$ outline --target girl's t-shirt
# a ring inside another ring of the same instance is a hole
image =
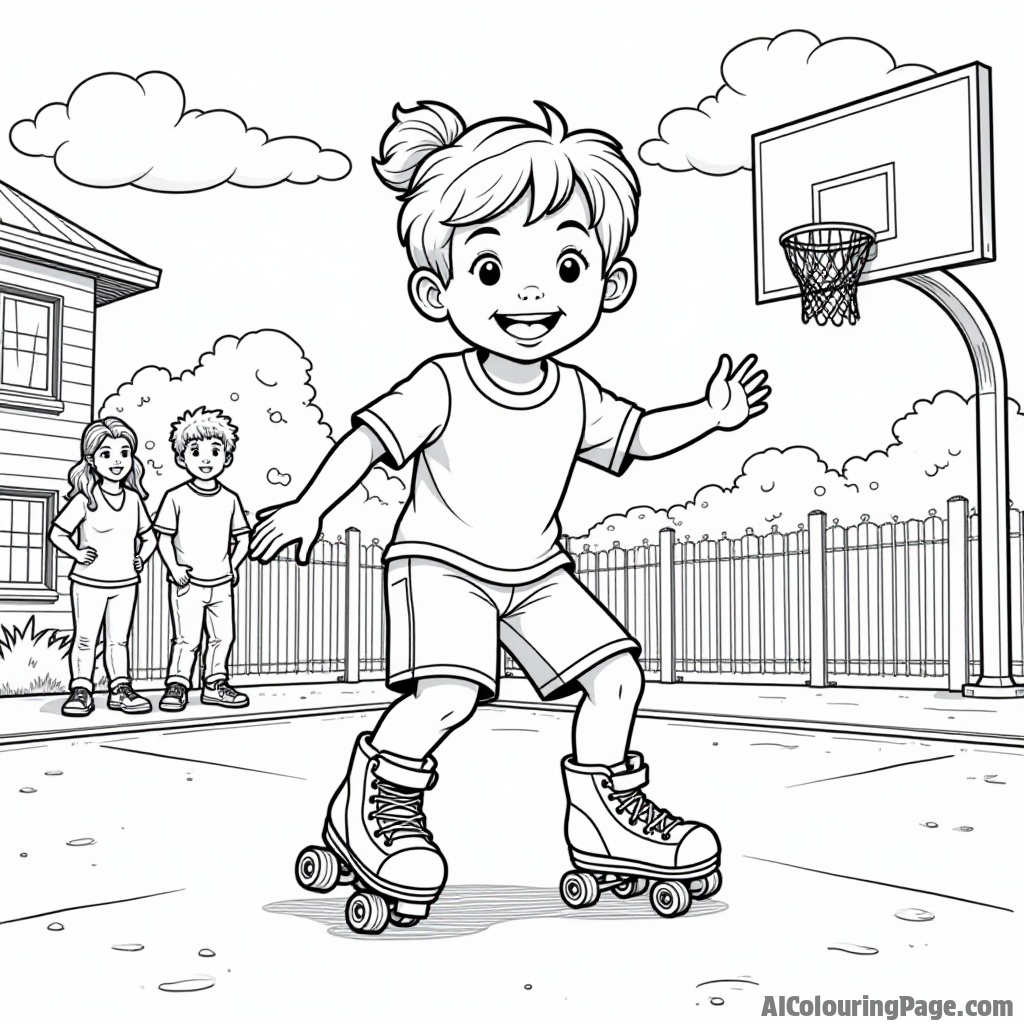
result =
[[[140,581],[134,565],[137,539],[152,528],[150,517],[138,493],[128,487],[122,490],[123,500],[119,509],[112,506],[110,497],[97,485],[92,493],[97,507],[89,510],[86,495],[76,494],[53,521],[55,526],[74,536],[79,547],[96,549],[96,557],[90,564],[76,562],[70,574],[70,580],[96,587],[118,587],[136,584]]]

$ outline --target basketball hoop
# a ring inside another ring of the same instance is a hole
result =
[[[830,322],[838,327],[845,318],[852,326],[860,317],[856,294],[858,282],[866,264],[875,254],[875,232],[861,225],[833,222],[801,225],[786,232],[779,238],[792,272],[800,287],[802,300],[802,319],[805,324],[813,320],[821,327]]]

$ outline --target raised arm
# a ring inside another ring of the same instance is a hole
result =
[[[705,398],[695,402],[648,411],[642,416],[629,450],[630,456],[640,459],[656,459],[673,453],[694,443],[715,430],[733,430],[766,411],[771,388],[767,384],[767,371],[762,370],[755,372],[756,356],[750,355],[733,371],[730,356],[722,355],[718,365],[707,386]]]
[[[260,510],[257,514],[258,522],[252,536],[250,556],[262,562],[269,562],[284,548],[293,543],[298,543],[298,561],[305,565],[321,530],[323,518],[353,490],[377,461],[385,454],[385,449],[374,431],[365,426],[359,426],[343,437],[328,454],[298,497],[291,502]]]

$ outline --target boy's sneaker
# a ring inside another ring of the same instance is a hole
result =
[[[107,705],[109,709],[122,711],[128,714],[142,714],[150,712],[152,708],[151,702],[146,698],[138,694],[133,688],[130,682],[124,681],[112,686],[108,694]]]
[[[204,704],[236,708],[246,708],[249,704],[248,696],[238,691],[223,679],[214,683],[204,685],[201,694],[201,702]]]
[[[70,694],[62,706],[61,713],[66,716],[73,717],[83,717],[91,714],[95,707],[92,693],[85,687],[77,686],[71,688]]]
[[[180,683],[169,683],[166,687],[164,693],[159,702],[159,709],[165,712],[182,712],[188,704],[188,694],[186,686]]]

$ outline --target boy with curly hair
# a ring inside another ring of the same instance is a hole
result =
[[[238,434],[236,426],[223,412],[200,407],[186,412],[172,424],[170,438],[177,464],[189,474],[189,480],[165,493],[154,521],[160,554],[167,568],[173,633],[165,689],[159,707],[166,712],[181,712],[187,706],[189,685],[204,632],[206,640],[201,703],[241,709],[249,705],[249,698],[228,683],[228,660],[234,637],[234,589],[238,581],[238,568],[249,551],[249,525],[238,495],[220,482],[219,477],[233,460]]]

